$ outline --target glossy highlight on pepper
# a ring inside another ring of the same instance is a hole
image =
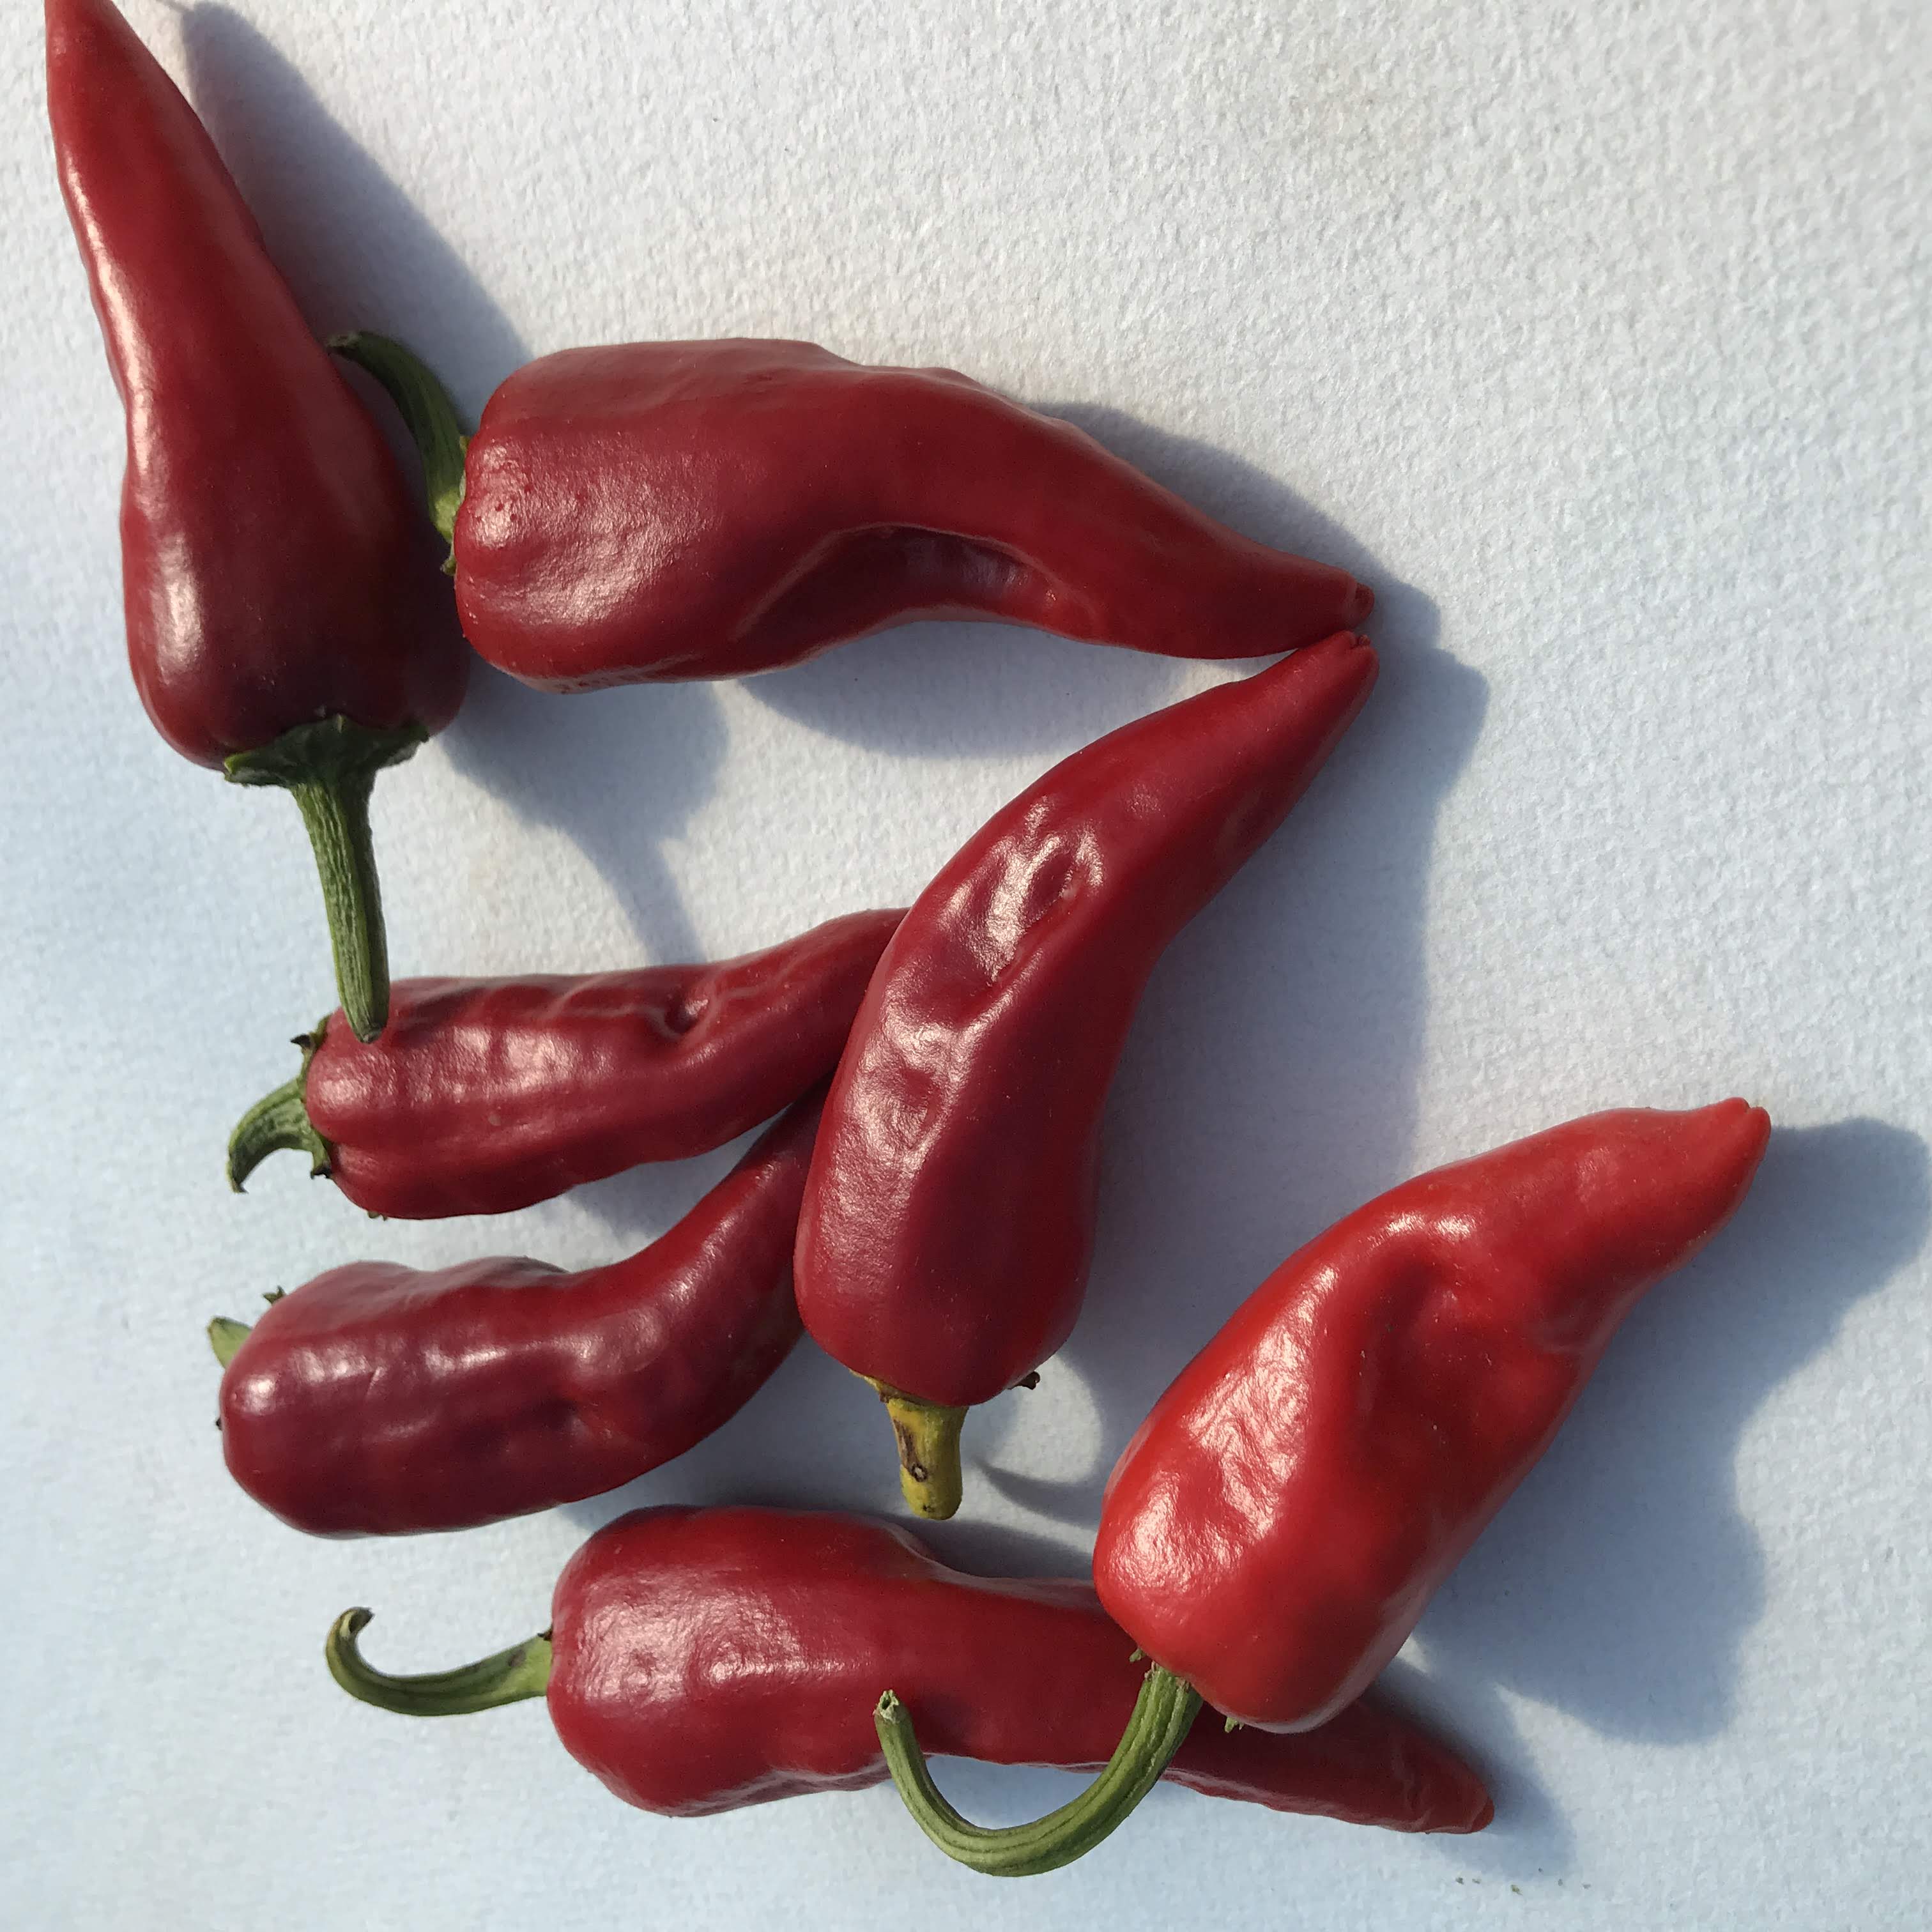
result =
[[[1162,951],[1282,821],[1367,698],[1378,672],[1375,652],[1346,633],[1125,726],[1061,762],[977,832],[925,890],[884,952],[835,1076],[800,1220],[796,1289],[806,1327],[820,1346],[877,1388],[892,1416],[906,1498],[922,1516],[950,1516],[959,1501],[958,1432],[967,1410],[1018,1383],[1061,1346],[1077,1318],[1092,1256],[1101,1112],[1142,990]]]
[[[394,987],[392,1022],[379,1041],[363,1043],[334,1015],[297,1042],[304,1053],[301,1072],[249,1109],[231,1136],[227,1174],[237,1191],[260,1162],[278,1149],[299,1150],[358,1208],[390,1218],[416,1219],[512,1211],[643,1163],[688,1157],[722,1146],[793,1102],[836,1064],[872,970],[903,914],[892,910],[845,915],[770,948],[723,962],[579,976],[402,980]]]
[[[1093,1568],[1100,1602],[1150,1660],[1149,1691],[1094,1792],[1034,1826],[983,1831],[936,1799],[909,1739],[896,1782],[917,1822],[952,1856],[983,1871],[1046,1870],[1070,1861],[1122,1821],[1138,1793],[1115,1766],[1144,1767],[1166,1706],[1190,1696],[1260,1731],[1311,1732],[1356,1698],[1408,1636],[1429,1599],[1555,1436],[1618,1327],[1648,1287],[1699,1252],[1742,1204],[1766,1148],[1770,1125],[1763,1112],[1736,1099],[1685,1113],[1628,1109],[1588,1117],[1412,1180],[1348,1216],[1289,1258],[1240,1306],[1161,1396],[1113,1470],[1104,1502]]]
[[[820,1096],[798,1103],[668,1233],[622,1262],[570,1274],[533,1261],[500,1257],[430,1272],[370,1262],[336,1269],[274,1300],[251,1331],[230,1320],[211,1324],[211,1341],[225,1363],[220,1398],[222,1443],[229,1472],[249,1495],[294,1527],[325,1536],[404,1534],[469,1527],[606,1492],[683,1453],[734,1416],[786,1358],[801,1332],[790,1288],[790,1249]]]
[[[915,1702],[936,1750],[989,1762],[1087,1768],[1102,1760],[1135,1700],[1142,1670],[1084,1582],[984,1579],[947,1568],[906,1530],[843,1514],[741,1508],[665,1507],[633,1512],[598,1531],[572,1560],[557,1584],[549,1631],[478,1664],[426,1678],[394,1678],[370,1668],[356,1643],[368,1612],[338,1619],[327,1647],[331,1670],[352,1696],[410,1715],[454,1714],[543,1693],[564,1748],[624,1802],[662,1815],[694,1817],[814,1792],[865,1789],[888,1776],[868,1707],[890,1682]],[[1290,1739],[1204,1722],[1184,1742],[1165,1774],[1198,1792],[1297,1813],[1412,1832],[1480,1831],[1494,1814],[1480,1778],[1448,1748],[1372,1697],[1321,1729]]]
[[[530,364],[501,384],[466,440],[440,383],[411,352],[384,338],[357,334],[334,344],[386,385],[424,452],[433,512],[451,544],[463,629],[484,658],[527,682],[560,691],[650,680],[733,677],[798,663],[840,643],[916,620],[996,619],[1096,643],[1190,658],[1274,656],[1364,621],[1373,594],[1343,571],[1260,545],[1209,518],[1064,421],[1036,414],[950,369],[864,367],[805,342],[740,340],[642,344],[562,351]]]
[[[285,786],[302,812],[320,869],[343,1007],[357,1034],[373,1039],[387,1013],[388,959],[367,812],[373,777],[450,722],[463,698],[470,661],[400,473],[379,429],[310,332],[220,159],[189,104],[108,0],[46,0],[47,98],[61,185],[126,414],[127,460],[120,516],[129,662],[142,702],[160,735],[180,754],[243,784]]]

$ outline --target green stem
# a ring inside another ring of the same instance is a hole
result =
[[[431,1716],[461,1714],[544,1695],[551,1670],[552,1645],[548,1631],[508,1649],[454,1670],[418,1676],[394,1677],[374,1670],[362,1658],[356,1639],[372,1617],[369,1610],[358,1608],[345,1612],[332,1626],[325,1647],[329,1670],[340,1688],[359,1700],[405,1715]]]
[[[903,1496],[916,1514],[932,1521],[948,1520],[957,1512],[963,1493],[958,1440],[969,1408],[931,1403],[870,1377],[866,1378],[887,1409],[896,1440]]]
[[[916,1822],[934,1844],[954,1859],[990,1876],[1028,1876],[1058,1869],[1090,1851],[1123,1822],[1160,1778],[1185,1738],[1201,1706],[1200,1695],[1182,1679],[1156,1664],[1150,1668],[1121,1738],[1107,1766],[1085,1792],[1059,1809],[1033,1822],[998,1829],[976,1826],[964,1818],[938,1791],[916,1741],[910,1718],[893,1693],[887,1690],[874,1710],[875,1726],[894,1784]]]
[[[387,1018],[389,982],[386,935],[368,818],[368,801],[376,771],[410,757],[428,734],[413,724],[392,731],[374,731],[338,716],[287,730],[268,746],[228,758],[224,768],[230,781],[241,784],[282,786],[292,794],[308,829],[319,869],[331,934],[337,985],[344,1012],[358,1039],[376,1038]]]
[[[382,385],[400,413],[421,458],[428,512],[434,526],[452,546],[454,523],[464,493],[464,463],[468,441],[448,393],[432,370],[410,350],[391,338],[366,331],[333,337],[326,345],[332,352],[362,368]],[[445,570],[454,574],[453,550]]]
[[[262,1160],[276,1150],[293,1150],[306,1152],[310,1158],[311,1178],[327,1178],[332,1168],[331,1149],[313,1126],[306,1112],[305,1090],[308,1066],[322,1034],[320,1028],[304,1046],[303,1066],[298,1075],[254,1104],[242,1118],[232,1133],[228,1144],[226,1174],[232,1192],[243,1192],[244,1182]]]
[[[249,1325],[228,1318],[214,1318],[208,1324],[207,1334],[212,1352],[224,1371],[233,1360],[251,1332]]]

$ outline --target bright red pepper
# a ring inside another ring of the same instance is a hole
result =
[[[1096,1543],[1094,1574],[1102,1604],[1154,1664],[1116,1763],[1154,1760],[1202,1700],[1241,1723],[1291,1733],[1321,1725],[1352,1702],[1401,1646],[1432,1594],[1552,1439],[1622,1319],[1648,1288],[1698,1251],[1736,1210],[1760,1162],[1770,1129],[1765,1113],[1737,1100],[1684,1113],[1633,1110],[1596,1114],[1412,1180],[1348,1216],[1286,1261],[1240,1307],[1162,1396],[1112,1474]],[[1132,1808],[1076,1799],[1060,1826],[986,1833],[965,1824],[916,1774],[908,1803],[941,1846],[982,1869],[1002,1870],[1018,1841],[1041,1870],[1061,1862],[1047,1840],[1084,1850]],[[880,1715],[898,1748],[910,1748],[902,1716]]]
[[[848,1516],[749,1508],[656,1508],[627,1515],[599,1531],[572,1560],[556,1586],[550,1632],[467,1670],[429,1678],[392,1678],[369,1668],[355,1644],[367,1612],[339,1619],[328,1647],[331,1669],[352,1695],[409,1714],[444,1714],[544,1694],[564,1747],[620,1798],[661,1815],[694,1816],[808,1792],[874,1786],[888,1774],[867,1708],[888,1682],[908,1686],[940,1750],[986,1762],[1085,1768],[1102,1759],[1133,1700],[1140,1671],[1086,1583],[970,1577],[946,1568],[905,1531]],[[1386,1706],[1364,1700],[1322,1729],[1288,1739],[1203,1724],[1168,1768],[1172,1780],[1219,1797],[1406,1832],[1473,1832],[1493,1816],[1480,1779],[1452,1753]]]
[[[344,1005],[358,1034],[374,1038],[387,1010],[387,959],[367,814],[373,776],[451,721],[463,697],[470,662],[398,468],[379,430],[309,330],[206,131],[177,89],[108,0],[46,0],[48,103],[61,183],[127,415],[127,465],[120,518],[130,661],[140,698],[157,729],[178,752],[241,783],[286,785],[303,812],[320,869]]]
[[[1098,643],[1184,657],[1240,658],[1290,650],[1365,619],[1373,596],[1344,572],[1265,548],[1213,521],[1064,422],[1035,414],[952,370],[861,367],[806,343],[743,340],[634,344],[554,353],[516,372],[496,391],[466,452],[452,407],[434,376],[400,345],[364,334],[335,344],[389,387],[424,451],[435,520],[452,542],[458,604],[466,633],[482,656],[529,683],[564,691],[647,680],[734,676],[798,662],[841,642],[917,619],[993,617]]]
[[[904,913],[894,910],[846,915],[770,949],[724,962],[566,977],[408,980],[395,984],[391,1022],[379,1041],[364,1044],[334,1016],[302,1040],[303,1070],[244,1114],[230,1143],[229,1176],[237,1190],[258,1162],[278,1148],[299,1149],[358,1207],[390,1218],[424,1218],[512,1211],[645,1162],[687,1157],[722,1146],[794,1100],[835,1065],[872,970]]]
[[[570,1274],[535,1261],[499,1257],[430,1272],[370,1262],[336,1269],[275,1300],[252,1330],[227,1320],[210,1324],[211,1340],[224,1363],[220,1415],[226,1462],[240,1486],[287,1523],[320,1535],[390,1534],[465,1528],[605,1492],[682,1454],[733,1416],[787,1357],[801,1332],[790,1288],[790,1249],[820,1098],[814,1094],[770,1127],[728,1175],[662,1238],[622,1262]]]
[[[1062,1344],[1077,1316],[1090,1261],[1102,1107],[1141,993],[1162,949],[1282,821],[1365,700],[1377,674],[1375,653],[1346,634],[1128,725],[1072,755],[1002,810],[950,861],[906,916],[874,974],[834,1079],[800,1225],[796,1292],[806,1328],[821,1347],[880,1390],[898,1435],[904,1493],[922,1515],[949,1516],[958,1502],[958,1432],[967,1408],[1017,1383]]]

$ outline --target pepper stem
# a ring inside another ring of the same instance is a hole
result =
[[[469,440],[446,389],[431,370],[409,350],[391,338],[367,331],[332,337],[326,345],[331,352],[365,370],[389,394],[418,449],[423,472],[428,510],[433,525],[453,548],[444,570],[454,574],[453,527],[464,491],[464,460]]]
[[[910,1814],[929,1839],[948,1856],[976,1870],[994,1876],[1029,1876],[1058,1869],[1090,1850],[1121,1823],[1159,1779],[1185,1738],[1201,1706],[1200,1694],[1184,1681],[1156,1664],[1150,1667],[1125,1730],[1108,1764],[1088,1790],[1061,1808],[1032,1822],[999,1829],[977,1826],[964,1819],[938,1792],[916,1738],[910,1717],[892,1691],[886,1692],[874,1710],[874,1723],[891,1776]]]
[[[938,1405],[907,1394],[889,1384],[866,1377],[887,1408],[897,1444],[902,1492],[909,1506],[920,1516],[934,1521],[950,1519],[958,1509],[963,1491],[958,1441],[968,1407]]]
[[[362,1658],[356,1639],[372,1617],[368,1609],[350,1609],[336,1620],[326,1642],[325,1653],[330,1672],[344,1690],[360,1700],[401,1714],[428,1717],[465,1714],[544,1695],[550,1676],[553,1650],[549,1630],[508,1649],[454,1670],[411,1676],[393,1676],[374,1670]]]
[[[317,862],[331,934],[336,980],[343,1010],[358,1038],[367,1042],[376,1037],[387,1019],[389,985],[386,941],[368,819],[369,800],[376,771],[410,758],[428,734],[415,724],[390,731],[374,731],[339,716],[290,729],[266,747],[229,757],[224,769],[232,782],[280,786],[290,790],[302,814]]]
[[[228,1318],[215,1318],[209,1322],[206,1331],[212,1350],[224,1371],[238,1353],[251,1332],[249,1325]]]
[[[305,1111],[305,1082],[312,1047],[305,1050],[302,1072],[256,1102],[246,1112],[231,1134],[227,1150],[226,1176],[232,1192],[242,1192],[246,1179],[263,1159],[278,1150],[300,1150],[309,1154],[312,1178],[327,1178],[332,1165],[328,1144],[314,1129]]]

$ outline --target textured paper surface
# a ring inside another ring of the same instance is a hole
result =
[[[1928,1338],[1928,359],[1923,190],[1932,146],[1922,10],[1906,6],[716,5],[192,7],[134,0],[134,23],[184,82],[250,197],[316,327],[370,326],[421,345],[470,406],[530,354],[578,343],[728,333],[794,335],[862,359],[946,363],[1065,415],[1238,528],[1346,564],[1375,584],[1383,682],[1346,746],[1283,832],[1182,938],[1148,994],[1109,1114],[1100,1252],[1088,1312],[1040,1387],[976,1418],[968,1505],[934,1544],[963,1564],[1050,1573],[1083,1564],[1106,1471],[1154,1394],[1226,1311],[1288,1250],[1335,1215],[1420,1168],[1602,1106],[1693,1104],[1738,1090],[1768,1106],[1780,1128],[1755,1198],[1620,1339],[1553,1453],[1485,1535],[1395,1670],[1494,1780],[1499,1816],[1474,1840],[1409,1840],[1164,1792],[1072,1870],[1002,1887],[949,1867],[914,1834],[889,1790],[694,1822],[628,1811],[565,1757],[537,1707],[412,1726],[341,1697],[320,1664],[330,1618],[352,1602],[377,1611],[370,1653],[392,1668],[452,1664],[545,1621],[551,1580],[587,1528],[640,1499],[745,1498],[889,1509],[896,1494],[876,1408],[806,1348],[720,1436],[622,1497],[460,1538],[328,1545],[268,1520],[226,1483],[202,1334],[214,1315],[362,1253],[442,1264],[488,1250],[580,1264],[667,1225],[728,1162],[647,1172],[494,1224],[372,1225],[285,1157],[229,1195],[220,1152],[235,1117],[330,1004],[316,894],[295,812],[170,753],[142,718],[122,662],[115,508],[120,420],[54,185],[37,19],[9,10],[3,34],[10,274],[1,307],[8,1347],[0,1360],[11,1792],[0,1837],[16,1924],[35,1926],[1884,1926],[1922,1921],[1928,1708],[1925,1470],[1932,1460]],[[544,698],[486,671],[455,727],[380,782],[377,828],[398,970],[578,970],[740,950],[821,917],[901,901],[1036,772],[1099,731],[1223,675],[989,627],[902,631],[753,683]],[[944,1767],[966,1808],[1018,1819],[1061,1800],[1071,1780]]]

